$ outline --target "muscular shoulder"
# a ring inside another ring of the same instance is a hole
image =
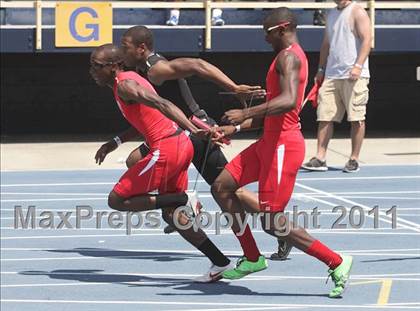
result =
[[[117,89],[117,93],[120,98],[127,104],[132,104],[136,102],[133,100],[135,96],[138,91],[139,85],[136,80],[130,79],[126,79],[118,83]]]
[[[277,71],[282,72],[293,70],[297,70],[301,67],[301,62],[299,58],[294,52],[287,49],[285,49],[279,53],[277,57],[276,64]]]
[[[151,82],[156,85],[160,85],[165,81],[164,76],[164,75],[167,70],[169,66],[169,61],[163,58],[157,61],[148,71],[147,76],[150,82]]]

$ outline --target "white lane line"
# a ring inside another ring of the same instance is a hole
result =
[[[367,164],[363,164],[363,166],[374,167],[390,167],[388,166],[397,167],[403,167],[410,166],[408,167],[415,166],[420,166],[420,163],[406,163],[402,164],[386,163],[379,164],[375,163],[365,163]],[[387,25],[383,25],[381,26],[386,26],[382,28],[388,27],[387,26]]]
[[[84,197],[80,198],[61,198],[41,199],[4,199],[0,200],[2,202],[15,202],[13,203],[22,202],[50,202],[69,201],[80,201],[84,200],[93,201],[103,201],[107,200],[107,198],[89,197]]]
[[[289,306],[285,307],[281,307],[277,306],[278,307],[261,307],[243,308],[239,307],[230,308],[232,307],[224,308],[213,308],[205,309],[201,308],[197,309],[196,308],[192,309],[185,309],[184,307],[183,311],[239,311],[246,310],[244,311],[259,310],[278,310],[299,309],[306,309],[306,307],[298,306],[300,307],[293,307]],[[395,304],[391,306],[397,306],[402,309],[404,305],[410,305],[408,304]],[[174,311],[176,310],[171,309],[167,309],[163,311]],[[383,309],[387,309],[387,305],[385,305]],[[310,308],[310,306],[307,307]]]
[[[37,303],[60,304],[99,304],[106,305],[104,304],[131,305],[172,305],[189,306],[187,305],[196,306],[220,306],[267,307],[290,307],[294,308],[296,307],[307,308],[334,309],[339,310],[344,308],[347,309],[402,309],[400,305],[385,306],[381,305],[369,305],[347,304],[286,304],[252,303],[224,302],[202,302],[180,301],[151,301],[141,300],[137,301],[123,300],[70,300],[36,299],[3,299],[2,302],[7,303]],[[403,309],[418,309],[417,306],[408,306],[404,305]]]
[[[382,252],[399,251],[397,252],[406,251],[417,251],[419,252],[418,255],[420,255],[420,249],[420,248],[412,248],[410,249],[378,249],[360,250],[342,250],[345,252],[350,252],[354,253],[363,252],[361,253],[368,251],[373,253]],[[420,276],[420,273],[419,274]]]
[[[104,285],[111,285],[115,283],[113,282],[89,282],[85,283],[60,283],[32,284],[21,284],[1,285],[0,287],[3,288],[10,288],[29,287],[57,287],[68,286],[83,286]],[[130,283],[131,284],[145,284],[142,282],[123,282],[126,284]],[[155,283],[157,282],[152,282]]]
[[[347,203],[351,204],[354,206],[358,206],[362,207],[365,211],[367,211],[371,210],[371,208],[363,204],[357,203],[354,201],[347,199],[344,198],[340,196],[332,194],[328,192],[318,189],[304,185],[300,183],[296,183],[296,186],[311,191],[329,196],[331,198]],[[397,224],[398,224],[402,227],[418,232],[420,232],[420,225],[416,223],[400,218],[402,217],[397,217]],[[389,223],[393,223],[391,222],[393,221],[389,220],[389,217],[379,210],[379,219],[383,221]],[[369,217],[374,217],[371,215],[366,215]]]
[[[73,201],[80,201],[84,200],[95,201],[107,200],[109,197],[75,197],[71,198],[46,198],[48,199],[40,198],[10,199],[4,199],[0,200],[0,202],[15,202],[13,203],[22,202],[38,202]],[[361,199],[366,199],[389,200],[411,200],[420,201],[420,198],[412,197],[382,197],[374,196],[376,197],[368,196],[340,196],[343,198],[350,199],[354,198]],[[213,197],[209,194],[203,194],[198,196],[201,198],[209,198]],[[298,200],[303,196],[296,194],[291,197]],[[313,196],[319,198],[327,198],[330,196]]]
[[[369,199],[386,200],[413,200],[420,201],[420,197],[401,197],[377,196],[354,196],[348,195],[350,196],[342,196],[343,198],[350,199]],[[322,197],[326,198],[328,196],[316,196],[318,197]]]
[[[281,307],[275,306],[277,307],[244,307],[246,308],[241,307],[215,308],[210,308],[202,309],[204,308],[196,309],[197,308],[191,309],[183,309],[183,311],[244,311],[273,310],[281,310],[298,309],[302,309],[302,307],[291,307],[289,306],[285,307]],[[175,311],[171,309],[166,309],[168,310],[163,310],[166,311]]]
[[[71,211],[75,212],[77,208],[73,207],[73,208],[66,207],[64,208],[51,208],[39,209],[39,211],[45,211],[43,210],[54,211],[60,211],[67,212]],[[113,210],[109,208],[107,209],[97,209],[93,207],[92,208],[93,212],[112,212]],[[14,212],[15,210],[15,208],[5,208],[0,210],[2,212]],[[37,217],[40,217],[38,214]],[[158,212],[160,211],[158,210],[157,210]],[[420,211],[420,208],[419,209]]]
[[[120,168],[81,168],[73,169],[69,168],[69,169],[64,168],[60,169],[42,169],[14,170],[1,170],[1,173],[16,173],[20,174],[25,173],[45,173],[43,172],[51,173],[53,172],[58,173],[79,172],[93,172],[91,171],[104,173],[105,172],[116,172],[119,174],[123,174],[127,169],[124,165]],[[196,173],[196,170],[193,164],[191,164],[188,169],[189,170],[194,170]],[[366,165],[375,166],[375,164],[365,164],[364,166]],[[410,165],[416,165],[414,164],[406,164],[407,166]],[[392,165],[395,166],[399,166],[397,165]]]
[[[321,199],[318,197],[300,193],[300,196],[307,198],[309,200],[316,201],[334,207],[338,205],[334,203]],[[370,210],[369,207],[363,205],[357,204],[354,201],[352,206],[357,205],[364,208],[366,211]],[[341,200],[342,197],[335,196],[328,193],[328,196],[326,193],[325,197],[335,198]],[[384,217],[378,219],[388,223],[393,223],[387,218],[382,218]],[[314,189],[314,188],[309,187],[296,183],[296,186],[301,186],[309,188]],[[332,215],[337,215],[337,213],[332,213],[331,211],[328,215]],[[405,229],[410,229],[410,227],[403,225],[402,227],[407,228]],[[373,216],[371,215],[365,215],[368,217],[373,218]],[[322,215],[323,214],[321,211],[323,210],[318,210],[321,214]],[[316,189],[315,190],[323,192],[323,191]],[[381,213],[381,209],[379,209],[380,215]],[[328,213],[324,213],[324,215],[327,215],[327,214]],[[345,209],[349,210],[348,208]],[[397,210],[399,210],[398,207]]]
[[[359,277],[370,277],[374,278],[379,277],[385,278],[389,277],[393,278],[391,277],[408,276],[420,276],[420,273],[397,273],[393,274],[373,274],[365,275],[367,274],[357,275]]]
[[[62,232],[67,232],[69,233],[73,231],[75,232],[84,231],[90,231],[111,232],[126,231],[126,229],[120,228],[98,228],[98,229],[93,227],[91,228],[83,228],[77,229],[75,227],[71,228],[68,228],[56,229]],[[27,228],[25,229],[20,227],[15,229],[14,227],[1,227],[1,230],[13,230],[26,232],[33,231],[47,231],[51,232],[52,229],[48,228]],[[141,229],[143,228],[136,229],[132,228],[133,233],[134,232],[145,232],[143,231],[152,232],[162,232],[164,228],[165,227],[160,227],[162,228],[150,229]],[[382,229],[385,230],[393,230],[390,228],[388,229]],[[370,230],[376,230],[374,229],[367,229]]]
[[[31,287],[52,287],[73,286],[81,286],[104,285],[124,284],[131,285],[159,285],[163,283],[162,281],[139,281],[117,282],[111,282],[113,281],[105,282],[89,282],[89,281],[84,283],[80,282],[74,283],[44,283],[36,284],[38,283],[32,284],[19,284],[1,285],[0,287],[3,288],[8,288]],[[165,283],[169,282],[171,281],[165,281]]]
[[[97,195],[106,196],[110,193],[97,193],[93,192],[89,193],[66,192],[1,192],[0,195],[41,195],[64,196],[69,195],[67,196],[78,195],[82,196],[93,195]]]
[[[420,217],[420,214],[410,214],[402,213],[398,213],[398,215],[406,217]]]
[[[388,303],[387,305],[393,306],[397,305],[401,306],[402,305],[408,305],[406,306],[413,305],[419,305],[420,307],[420,302],[410,302],[404,303],[406,302],[403,302],[399,303]]]
[[[306,200],[319,202],[333,207],[337,206],[337,204],[321,199],[317,197],[312,196],[304,194],[299,195],[303,198],[306,198]]]
[[[297,178],[298,181],[319,181],[326,180],[324,181],[332,180],[330,181],[337,180],[378,180],[401,179],[419,179],[420,175],[412,175],[396,176],[390,175],[392,176],[376,176],[354,177],[324,177],[302,178]],[[56,186],[86,186],[109,185],[114,185],[115,182],[76,182],[74,183],[41,183],[3,184],[0,185],[2,187],[33,187]],[[199,178],[198,182],[205,183],[205,180]],[[196,182],[191,180],[188,182]]]
[[[31,197],[23,199],[19,198],[15,199],[4,199],[0,201],[2,202],[25,201],[25,200],[40,201],[47,199],[48,200],[70,200],[91,199],[82,196],[95,195],[97,196],[93,198],[107,199],[109,194],[94,194],[96,193],[90,194],[89,193],[83,194],[74,194],[68,193],[68,194],[62,193],[57,195],[65,198],[33,198]],[[342,197],[347,198],[359,198],[394,199],[409,199],[420,200],[420,197],[395,196],[392,197],[388,196],[373,196],[351,195],[341,195]],[[324,195],[305,193],[294,193],[291,198],[299,199],[305,195],[310,195],[319,198],[328,198],[328,196]],[[40,194],[32,193],[14,193],[13,196],[22,195],[37,195],[56,196],[57,194],[50,193],[44,194],[38,193]],[[211,198],[214,197],[210,194],[199,193],[200,198]],[[83,197],[65,197],[67,196],[78,195]],[[0,195],[6,195],[4,192]]]
[[[37,187],[66,186],[94,186],[111,185],[115,185],[117,181],[113,181],[115,182],[85,182],[63,183],[26,183],[18,184],[20,183],[14,184],[1,184],[0,186],[3,187]],[[200,179],[196,182],[201,183],[206,183],[206,181],[202,179]],[[195,182],[195,180],[189,180],[189,184]]]
[[[13,203],[26,202],[39,202],[72,201],[76,202],[85,200],[86,201],[93,200],[91,201],[99,200],[99,201],[108,199],[108,197],[98,197],[62,197],[58,198],[54,197],[46,198],[32,197],[26,198],[2,199],[1,198],[0,202],[9,202]],[[341,196],[342,198],[351,199],[364,199],[387,200],[409,200],[420,201],[420,197],[405,197],[399,196],[395,197],[385,196]],[[304,197],[309,195],[297,194],[292,195],[292,200],[308,202],[309,201],[304,199]],[[200,199],[207,198],[213,198],[211,194],[202,194],[198,196]],[[315,195],[310,197],[319,198],[331,198],[328,196]],[[1,211],[8,211],[6,208]]]
[[[141,285],[157,285],[170,282],[176,283],[175,278],[174,280],[156,281],[138,281],[116,282],[109,281],[105,282],[89,282],[65,283],[39,283],[17,284],[5,284],[0,286],[0,288],[9,288],[32,287],[51,287],[74,286],[81,286],[104,285],[122,284]],[[248,282],[258,282],[275,281],[280,279],[276,278],[252,279],[247,279]],[[393,278],[389,280],[397,281],[401,281],[408,282],[412,281],[416,282],[420,281],[419,277],[416,279],[402,278]],[[308,277],[304,279],[316,280],[321,279],[325,279],[325,276],[321,278]],[[357,278],[359,280],[370,280],[373,278]],[[282,278],[280,280],[291,279],[295,279],[288,276],[288,278]],[[49,276],[51,273],[40,274],[43,276]],[[379,281],[383,278],[375,278],[375,281]],[[245,280],[235,280],[235,282],[242,282]],[[141,277],[145,275],[140,275],[137,277]],[[70,273],[66,275],[74,275]],[[96,274],[89,274],[92,275],[98,275]],[[355,278],[352,277],[353,281]],[[352,285],[352,283],[349,284]]]
[[[106,197],[83,197],[63,198],[35,198],[15,199],[4,199],[0,200],[0,202],[48,202],[53,201],[51,202],[60,201],[77,201],[86,200],[95,201],[106,200],[108,199],[107,195]],[[200,196],[200,198],[209,198],[213,196],[210,194],[203,194],[198,196]]]
[[[299,183],[296,183],[296,186],[300,186],[300,187],[310,191],[314,191],[320,194],[326,195],[326,196],[346,202],[355,205],[357,205],[365,209],[365,210],[369,210],[369,207],[357,203],[333,194],[317,189],[303,185]],[[314,197],[304,194],[302,196],[331,206],[336,206],[336,205],[330,202]],[[381,220],[388,223],[393,223],[387,218],[383,218],[387,216],[384,213],[379,210],[379,214],[384,216],[383,217],[379,219]],[[410,226],[402,225],[402,227],[406,228],[411,230]],[[420,229],[412,229],[417,232],[420,232]],[[368,217],[371,215],[367,215]],[[370,217],[373,218],[373,216]]]
[[[420,194],[420,191],[351,191],[347,192],[346,191],[342,192],[330,192],[331,194],[342,195],[353,195],[372,194]],[[305,192],[301,194],[305,194],[310,195],[312,194],[314,194],[310,192]]]
[[[75,172],[86,172],[86,171],[90,172],[94,171],[99,172],[114,172],[122,173],[127,169],[123,166],[120,168],[88,168],[68,169],[64,168],[60,169],[33,169],[23,170],[19,169],[13,170],[1,170],[1,173],[21,173],[54,172],[58,173]],[[412,163],[396,164],[386,162],[388,163],[369,163],[363,164],[363,167],[404,167],[420,166],[420,163]],[[388,27],[397,28],[399,27],[404,28],[419,28],[419,25],[377,25],[378,28],[390,28]],[[190,26],[168,26],[172,29],[179,28],[197,28],[195,29],[205,28],[202,26],[196,26],[198,27]],[[252,26],[246,25],[240,28],[261,28],[261,26]],[[23,25],[22,28],[35,28],[35,25]],[[150,28],[169,28],[165,26],[156,26],[150,25]],[[306,25],[301,28],[317,28],[317,26]],[[196,171],[194,165],[190,165],[188,170],[192,170]],[[19,25],[13,25],[9,28],[19,28]],[[2,25],[2,28],[7,28],[8,25]],[[238,28],[238,26],[229,26],[231,27]],[[124,29],[129,27],[123,25]]]
[[[87,186],[108,185],[115,185],[116,182],[80,182],[76,183],[35,183],[15,184],[1,184],[0,186],[3,187],[40,187],[49,186],[47,187],[54,186]]]
[[[89,235],[85,234],[87,235],[66,235],[60,236],[62,235],[36,236],[5,237],[3,236],[2,235],[1,240],[10,240],[31,239],[51,239],[72,238],[97,238],[99,237],[120,238],[125,236],[128,237],[128,235],[122,234],[101,234]],[[133,233],[129,236],[133,237],[142,236],[164,236],[167,238],[171,236],[175,237],[179,236],[177,234],[173,234],[169,235],[162,233],[153,233],[137,234]]]

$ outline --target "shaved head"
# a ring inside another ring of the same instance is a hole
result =
[[[120,50],[116,45],[112,44],[105,44],[96,48],[92,53],[92,57],[99,59],[104,62],[109,63],[122,63],[123,61],[123,56]]]
[[[275,26],[281,23],[285,22],[289,22],[290,24],[286,28],[286,29],[295,33],[297,25],[297,21],[296,17],[291,10],[286,7],[281,7],[279,8],[273,9],[269,14],[264,20],[264,25],[268,26],[269,27]]]
[[[124,59],[121,51],[118,47],[112,44],[106,44],[98,47],[91,53],[90,60],[90,69],[89,71],[92,77],[99,86],[112,86],[115,77],[118,72],[123,70],[123,63]]]

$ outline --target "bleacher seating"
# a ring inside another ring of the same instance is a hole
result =
[[[151,25],[164,25],[167,17],[167,11],[163,9],[114,9],[114,25],[134,25],[138,24]],[[376,24],[381,25],[395,25],[420,24],[420,15],[418,10],[411,10],[407,9],[399,10],[376,10]],[[266,13],[266,10],[260,9],[225,9],[223,15],[227,25],[260,25],[263,17]],[[0,11],[0,19],[1,25],[35,25],[35,10],[23,8],[2,8]],[[183,10],[181,18],[180,25],[204,25],[204,10],[187,9],[189,10]],[[299,24],[306,25],[312,25],[313,14],[312,10],[296,9],[295,12],[298,18]],[[54,9],[47,8],[43,10],[43,25],[54,25],[55,21]]]
[[[249,51],[262,52],[269,51],[270,47],[265,43],[260,27],[267,10],[263,9],[243,9],[227,8],[223,10],[223,17],[226,22],[226,26],[220,27],[212,27],[211,32],[211,40],[207,40],[210,30],[205,28],[205,11],[201,9],[182,9],[179,26],[171,27],[165,26],[165,22],[168,16],[168,9],[130,8],[130,1],[123,1],[127,8],[113,7],[113,38],[117,43],[125,28],[141,24],[151,26],[154,30],[160,44],[159,49],[163,52],[198,53],[205,52],[245,52]],[[54,39],[55,35],[55,10],[50,1],[51,6],[42,8],[42,40],[38,40],[38,49],[36,43],[37,37],[35,29],[36,19],[35,8],[7,7],[0,8],[1,43],[0,52],[33,52],[37,49],[41,52],[89,52],[90,48],[56,48]],[[401,9],[376,9],[375,14],[375,51],[382,52],[411,52],[420,51],[420,5],[415,4],[418,9],[405,8]],[[293,9],[297,16],[299,24],[299,35],[303,46],[308,52],[319,51],[320,43],[323,33],[323,26],[312,26],[314,9],[298,9]],[[19,5],[19,1],[14,0],[1,3],[14,3]],[[237,40],[237,38],[247,38],[247,40]],[[141,2],[149,7],[149,3]],[[399,8],[399,2],[394,2]]]

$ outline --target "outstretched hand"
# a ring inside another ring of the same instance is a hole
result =
[[[266,90],[263,89],[259,86],[239,85],[237,85],[234,91],[235,95],[240,101],[244,108],[245,106],[246,108],[246,101],[248,100],[265,98],[266,94]]]
[[[99,165],[103,162],[108,153],[112,152],[113,151],[118,147],[115,141],[112,140],[104,144],[100,147],[96,153],[95,158],[96,163]]]

